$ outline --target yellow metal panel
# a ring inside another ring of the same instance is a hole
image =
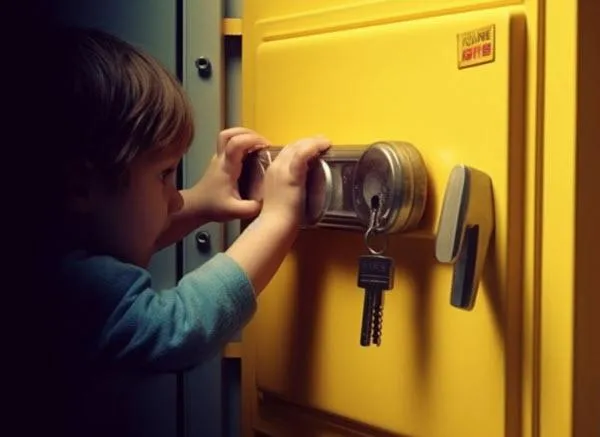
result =
[[[509,200],[504,240],[495,239],[499,282],[506,280],[499,302],[485,309],[501,308],[498,325],[504,339],[493,346],[501,350],[504,368],[505,435],[519,435],[518,413],[522,414],[521,436],[588,436],[597,431],[596,413],[600,408],[600,355],[594,345],[600,318],[594,316],[599,300],[593,274],[597,271],[598,221],[596,172],[598,131],[595,127],[598,102],[596,80],[600,66],[598,58],[598,4],[592,0],[526,1],[522,2],[527,18],[527,78],[524,186],[511,182],[505,198]],[[264,385],[287,385],[290,399],[319,407],[326,400],[317,387],[328,375],[326,355],[344,354],[339,332],[352,329],[347,321],[358,302],[334,300],[331,284],[349,289],[355,265],[349,251],[361,248],[354,236],[331,236],[322,231],[313,236],[302,236],[295,253],[290,257],[266,296],[280,292],[298,278],[296,304],[288,296],[274,299],[268,318],[283,309],[279,323],[260,317],[245,331],[244,378],[246,390],[255,390],[255,366]],[[403,310],[408,313],[409,332],[392,334],[406,341],[404,353],[367,351],[376,359],[365,362],[351,355],[339,370],[342,376],[362,372],[385,389],[379,398],[364,388],[362,400],[356,397],[356,387],[365,383],[352,381],[345,386],[327,386],[340,398],[346,394],[348,403],[373,405],[364,409],[366,417],[387,415],[377,410],[405,409],[419,416],[411,423],[445,420],[447,411],[434,411],[435,399],[442,399],[453,388],[439,384],[440,391],[433,392],[439,370],[443,349],[434,342],[442,329],[436,318],[440,278],[430,259],[432,247],[416,239],[398,239],[396,244],[413,253],[409,260],[397,255],[410,279],[422,292],[403,286],[404,298],[414,306]],[[314,36],[517,3],[512,1],[390,1],[308,0],[301,2],[246,1],[244,52],[244,123],[255,127],[257,74],[263,66],[256,63],[258,45],[302,37],[315,41]],[[413,400],[390,398],[390,385],[397,385],[403,371],[408,379],[415,377],[415,367],[420,371],[414,384],[402,382]],[[421,424],[422,435],[453,435],[441,424]],[[336,140],[345,139],[343,133],[315,122],[304,126],[329,134]],[[348,61],[342,66],[358,77],[370,77],[372,70],[360,68],[360,55],[351,69]],[[255,403],[245,409],[266,426],[265,401],[257,411]],[[318,257],[307,263],[306,256],[312,240],[322,240]],[[324,65],[321,95],[328,96],[326,89],[340,76],[328,74]],[[334,332],[326,322],[334,305],[340,328]],[[273,338],[277,347],[262,346],[255,355],[256,339]],[[266,352],[273,355],[273,375],[265,375]],[[525,227],[521,229],[518,211],[524,190]],[[519,153],[514,146],[510,168],[519,169]],[[388,300],[384,341],[389,339],[390,295]],[[271,428],[276,435],[286,435],[288,416],[279,428]],[[288,332],[276,333],[281,327],[293,326],[295,334],[286,339]],[[523,308],[516,291],[522,272]],[[287,373],[280,368],[282,352],[290,363]],[[434,212],[426,218],[426,230],[433,231]],[[350,137],[363,129],[356,119]],[[293,79],[298,73],[293,73],[289,82],[291,88],[302,89]],[[387,374],[392,366],[399,370],[396,380]],[[515,241],[523,237],[523,258]],[[297,115],[288,109],[289,118],[292,128]],[[514,127],[522,113],[512,110]],[[313,435],[331,435],[323,426]],[[468,400],[466,395],[450,399],[450,403]],[[449,96],[442,94],[439,99],[447,108]],[[392,60],[400,51],[391,50],[385,55]],[[522,335],[522,354],[518,353],[518,335]],[[325,240],[339,249],[323,248]],[[454,324],[447,335],[463,328]],[[324,103],[322,112],[331,113],[331,107]],[[494,408],[490,424],[499,419]],[[300,316],[289,321],[290,314],[298,311]],[[521,364],[523,369],[521,382],[517,376]],[[398,103],[386,102],[389,111]],[[433,209],[439,206],[439,197],[434,199]],[[491,369],[489,378],[499,377]],[[316,96],[312,108],[320,105]],[[463,430],[456,435],[472,435]],[[295,277],[306,271],[306,278]],[[494,176],[497,194],[498,177]]]
[[[257,0],[245,2],[251,7],[246,7],[245,14],[250,11],[255,21],[259,20],[276,18],[278,20],[282,17],[296,17],[301,14],[305,18],[311,15],[320,15],[324,13],[339,12],[355,17],[360,17],[359,11],[368,10],[371,15],[376,15],[377,11],[392,8],[397,12],[409,13],[431,11],[438,12],[449,9],[464,9],[476,7],[492,7],[509,4],[522,3],[522,1],[510,0],[438,0],[434,1],[426,0],[408,1],[396,0],[305,0],[301,2],[290,0]]]
[[[223,18],[222,31],[223,35],[230,36],[238,36],[242,35],[242,20],[237,18]]]
[[[247,55],[244,59],[244,99],[245,103],[243,116],[244,124],[253,125],[254,111],[250,108],[254,99],[254,91],[255,53],[257,45],[264,39],[284,36],[309,34],[321,31],[330,31],[420,18],[514,4],[522,4],[523,0],[417,0],[413,1],[395,0],[311,0],[300,1],[260,0],[246,0],[244,6],[244,32],[243,50]]]
[[[541,308],[541,409],[540,436],[557,437],[571,435],[572,423],[572,413],[570,403],[572,396],[573,337],[574,230],[575,187],[574,181],[576,96],[574,92],[576,76],[576,2],[559,2],[547,4],[546,69],[553,74],[546,74],[545,92],[546,106],[545,112],[544,159],[543,245],[542,257]]]
[[[256,46],[253,77],[252,126],[278,144],[309,134],[325,133],[337,144],[367,143],[380,139],[398,139],[411,142],[422,152],[431,178],[430,202],[420,237],[392,236],[389,252],[397,261],[396,288],[386,295],[383,347],[364,349],[358,345],[362,295],[356,288],[356,259],[365,252],[360,234],[335,231],[303,231],[292,253],[261,297],[254,327],[257,333],[256,377],[260,388],[296,402],[395,432],[413,435],[442,436],[503,436],[518,418],[507,416],[507,401],[520,389],[518,377],[506,364],[508,352],[519,339],[505,337],[507,319],[520,317],[519,313],[509,315],[507,301],[520,293],[521,280],[523,167],[523,77],[524,23],[520,9],[500,8],[493,10],[411,20],[362,27],[356,23],[349,29],[312,28],[311,32],[279,33],[276,20],[262,24],[259,33],[266,42]],[[449,170],[459,162],[487,171],[494,181],[497,226],[495,240],[475,311],[462,312],[449,306],[450,268],[434,264],[432,236]],[[459,34],[494,24],[497,46],[493,63],[458,69],[457,46]],[[302,29],[301,17],[288,28]]]

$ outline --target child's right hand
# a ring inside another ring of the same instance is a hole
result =
[[[263,205],[260,214],[242,233],[226,252],[243,269],[250,280],[257,295],[261,292],[275,274],[295,240],[303,211],[306,178],[309,162],[330,147],[330,140],[320,137],[302,139],[283,148],[267,169],[263,182]]]
[[[295,227],[300,224],[303,211],[303,204],[305,193],[306,176],[309,164],[312,160],[328,149],[331,144],[329,140],[323,137],[314,137],[301,139],[284,147],[269,166],[266,172],[263,183],[263,206],[260,214],[263,219],[268,217]]]

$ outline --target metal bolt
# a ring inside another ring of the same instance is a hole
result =
[[[200,252],[205,253],[209,252],[211,248],[210,234],[208,232],[204,231],[200,231],[196,233],[195,238],[197,247]]]
[[[196,58],[195,65],[198,71],[199,76],[202,78],[207,79],[211,77],[212,73],[212,65],[209,59],[205,57],[201,57],[197,59]]]

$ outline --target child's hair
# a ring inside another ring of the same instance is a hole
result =
[[[132,45],[100,30],[75,28],[62,28],[52,30],[42,46],[51,51],[50,65],[45,66],[40,72],[49,88],[48,102],[54,101],[40,117],[46,117],[47,139],[52,149],[46,152],[53,155],[50,160],[59,166],[54,174],[59,184],[56,188],[67,194],[71,191],[74,177],[83,183],[91,174],[102,179],[108,189],[118,189],[126,184],[128,167],[134,158],[142,152],[169,147],[185,149],[190,145],[193,135],[193,117],[190,103],[174,76],[151,57]]]

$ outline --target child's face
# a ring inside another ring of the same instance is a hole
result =
[[[124,261],[146,267],[155,251],[158,239],[169,225],[172,215],[181,209],[183,202],[175,181],[176,169],[185,151],[174,151],[164,150],[159,152],[154,151],[146,152],[135,159],[131,166],[128,185],[117,194],[103,192],[95,195],[93,208],[94,218],[93,228],[96,244],[102,252],[112,255]]]

